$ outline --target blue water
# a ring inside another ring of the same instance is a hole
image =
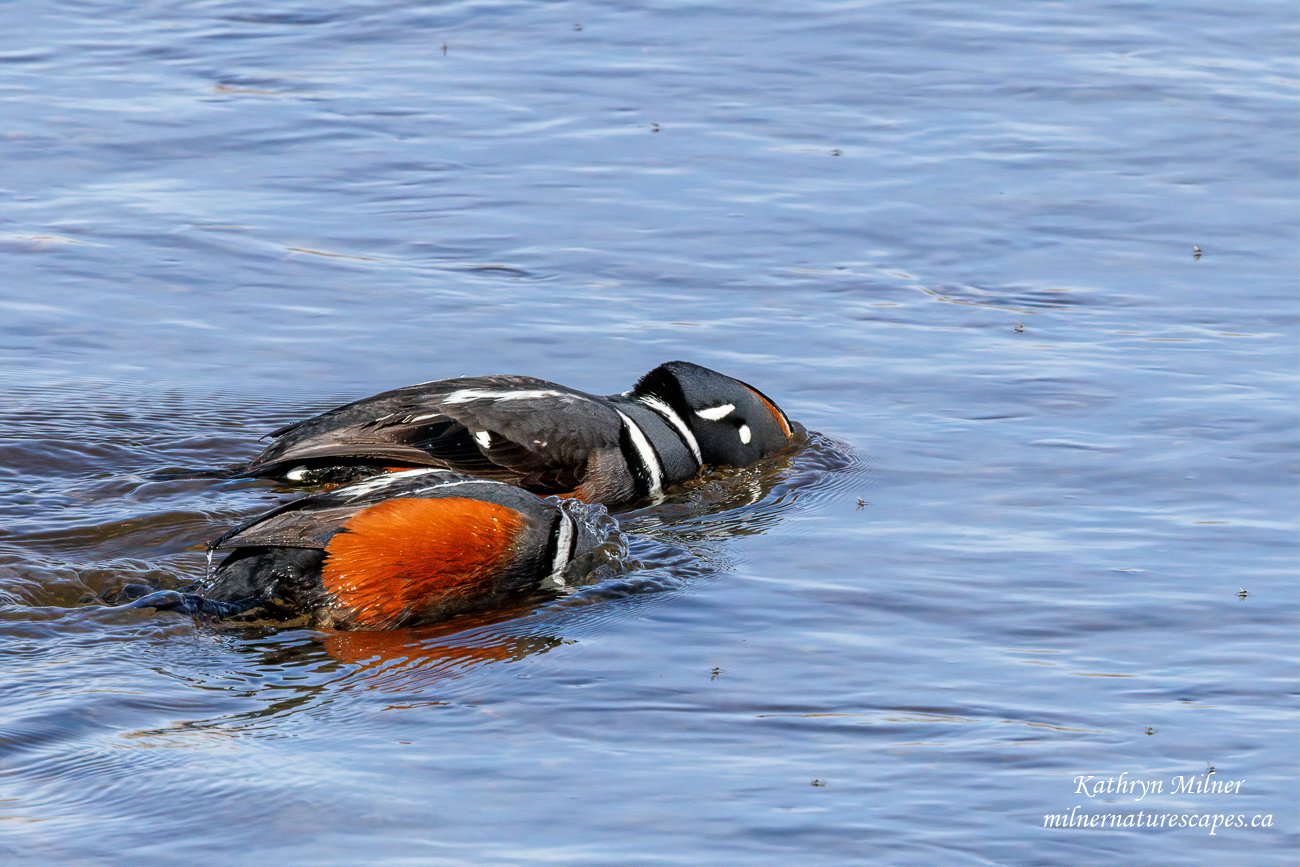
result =
[[[1300,382],[1298,18],[1291,4],[812,2],[788,9],[693,3],[40,3],[18,0],[0,7],[0,442],[0,854],[18,863],[821,864],[1284,864],[1297,852]],[[623,391],[656,362],[689,358],[753,382],[821,437],[789,463],[719,476],[622,518],[639,565],[623,577],[563,599],[440,627],[378,635],[217,628],[82,601],[128,580],[176,586],[204,572],[203,542],[291,492],[212,472],[251,457],[276,425],[381,389],[458,374],[527,373],[595,392]],[[1271,817],[1271,828],[1044,828],[1045,814],[1088,814]],[[1080,794],[1077,776],[1164,782],[1164,793]],[[1173,780],[1210,770],[1238,793],[1171,792]]]

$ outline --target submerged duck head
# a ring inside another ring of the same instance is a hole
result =
[[[796,432],[788,417],[771,399],[749,384],[700,365],[682,361],[672,361],[660,365],[641,378],[631,393],[637,398],[658,400],[667,405],[686,425],[697,442],[704,464],[745,466],[788,446]]]

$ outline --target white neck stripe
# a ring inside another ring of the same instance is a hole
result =
[[[628,431],[641,463],[645,468],[650,478],[649,496],[659,496],[662,489],[662,471],[657,458],[651,445],[644,432],[623,412],[617,411]]]
[[[693,455],[698,464],[703,465],[702,456],[697,440],[689,428],[675,411],[665,402],[651,395],[642,395],[638,400],[667,421],[675,428]]]
[[[557,590],[564,589],[566,585],[563,577],[563,573],[570,560],[570,549],[573,543],[575,529],[573,519],[560,507],[560,521],[557,530],[556,551],[549,579]]]

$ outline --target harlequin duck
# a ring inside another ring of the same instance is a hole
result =
[[[693,477],[704,465],[744,466],[784,448],[802,431],[771,399],[749,384],[693,363],[673,360],[650,371],[627,393],[601,397],[532,377],[503,375],[433,381],[383,392],[272,432],[275,442],[246,467],[246,474],[306,482],[332,481],[396,466],[438,466],[515,484],[537,493],[576,497],[587,502],[616,505],[659,495],[664,487]]]
[[[220,618],[295,620],[337,629],[381,629],[430,623],[461,613],[488,608],[525,591],[562,588],[615,561],[624,550],[621,536],[603,507],[540,497],[516,487],[440,469],[422,468],[392,473],[289,502],[227,532],[209,547],[231,551],[199,592],[155,591],[129,604]]]

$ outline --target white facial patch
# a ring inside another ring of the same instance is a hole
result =
[[[739,427],[738,432],[740,439],[743,444],[747,444],[751,442],[752,436],[751,431],[748,425],[743,424]]]
[[[491,437],[490,432],[484,430],[480,431],[475,431],[473,434],[474,439],[481,448],[486,449],[490,448],[491,444]]]
[[[696,415],[706,420],[717,421],[727,416],[735,410],[735,405],[730,403],[695,411]]]
[[[479,388],[468,388],[455,391],[448,395],[443,402],[447,404],[458,404],[481,400],[501,401],[506,400],[523,400],[553,397],[571,400],[580,399],[577,395],[559,391],[538,389],[524,390],[495,390]]]

